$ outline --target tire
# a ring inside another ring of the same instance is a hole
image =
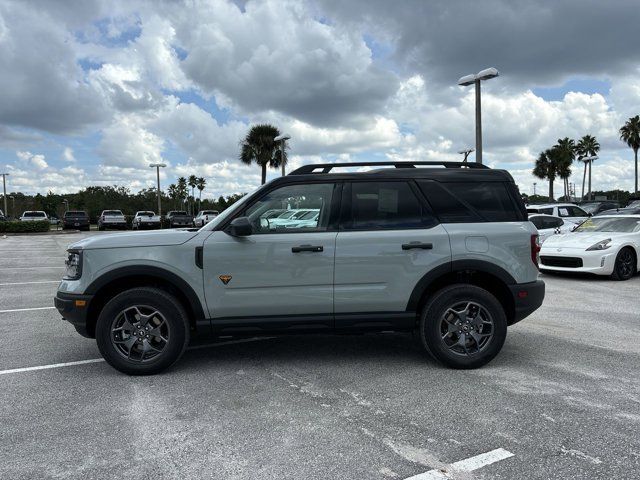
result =
[[[181,303],[174,297],[161,289],[149,287],[139,287],[120,293],[107,303],[99,315],[96,326],[96,342],[101,353],[107,362],[121,372],[131,375],[150,375],[158,373],[170,367],[182,356],[189,342],[189,323],[187,314]],[[157,330],[158,336],[152,334]]]
[[[611,276],[614,280],[622,281],[631,279],[637,273],[637,258],[634,250],[629,247],[625,247],[618,252],[615,262],[613,272]]]
[[[445,366],[457,369],[471,369],[480,367],[491,361],[500,351],[506,338],[507,328],[507,321],[504,309],[500,303],[491,293],[477,286],[466,284],[454,284],[438,291],[429,300],[421,312],[418,334],[425,351]],[[461,317],[453,314],[454,309]]]

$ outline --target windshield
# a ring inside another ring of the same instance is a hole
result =
[[[29,212],[25,212],[23,216],[26,217],[44,217],[46,216],[44,212],[32,211],[27,211]]]
[[[600,204],[585,204],[581,205],[581,208],[588,213],[594,213],[597,209],[599,205]]]
[[[108,216],[120,216],[124,214],[121,211],[117,210],[108,210],[110,211],[105,211],[104,210],[103,215]]]
[[[148,216],[150,217],[155,215],[154,212],[150,211],[142,211],[137,213],[137,216]]]
[[[86,212],[82,211],[69,211],[65,213],[65,216],[86,216]]]
[[[185,211],[173,211],[168,214],[175,216],[176,215],[187,215],[187,212]]]
[[[574,232],[616,232],[625,233],[640,232],[640,217],[610,218],[595,217],[589,219],[576,228]]]

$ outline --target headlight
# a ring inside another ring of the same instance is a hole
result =
[[[68,251],[68,256],[65,262],[66,270],[64,277],[65,280],[76,280],[80,278],[82,273],[82,255],[81,251]]]
[[[611,242],[611,239],[606,239],[604,240],[599,242],[587,248],[587,251],[602,250],[604,250],[610,247],[609,243]]]

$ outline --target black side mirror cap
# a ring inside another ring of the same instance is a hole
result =
[[[238,217],[233,220],[230,224],[228,230],[229,235],[237,237],[248,236],[253,233],[253,229],[249,218],[245,217]]]

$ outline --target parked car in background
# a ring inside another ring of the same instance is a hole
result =
[[[576,223],[580,223],[589,218],[590,214],[581,208],[574,204],[566,203],[559,203],[557,204],[530,205],[526,207],[527,213],[532,214],[544,214],[556,216],[570,221]]]
[[[165,218],[167,225],[171,228],[176,228],[193,227],[193,217],[185,211],[168,211]]]
[[[640,207],[640,200],[631,200],[627,206],[627,208],[630,207]]]
[[[202,227],[210,221],[217,217],[219,213],[217,210],[201,210],[194,219],[194,227]]]
[[[7,219],[3,211],[1,209],[0,211],[0,221],[6,221]]]
[[[606,210],[596,215],[598,216],[621,215],[631,215],[640,214],[640,206],[636,206],[634,207],[628,207],[615,209],[611,210]]]
[[[640,253],[640,215],[626,215],[624,216],[601,216],[593,217],[584,222],[571,233],[562,235],[553,235],[542,245],[540,253],[540,271],[584,272],[602,275],[608,275],[617,280],[627,280],[633,277],[638,271],[638,257]]]
[[[67,229],[90,230],[90,219],[88,213],[85,211],[71,210],[64,213],[62,222],[63,226],[63,229]]]
[[[152,211],[137,211],[132,221],[132,229],[138,230],[141,229],[155,229],[161,227],[161,217],[157,215]]]
[[[273,229],[282,228],[288,226],[295,225],[297,221],[299,221],[310,212],[316,213],[319,209],[290,209],[281,214],[274,218],[268,220],[268,228]]]
[[[44,211],[25,211],[20,218],[20,221],[48,221],[49,219],[47,215]]]
[[[60,220],[57,216],[53,215],[49,217],[49,221],[51,225],[56,225],[56,226],[60,224]]]
[[[580,207],[589,214],[596,215],[607,210],[616,209],[620,208],[620,203],[616,201],[597,201],[593,202],[580,203]]]
[[[120,229],[126,229],[127,225],[126,218],[121,210],[104,210],[101,214],[98,220],[98,230],[102,231],[109,228]]]
[[[578,224],[552,215],[542,214],[530,214],[529,219],[536,227],[538,231],[540,245],[549,237],[555,234],[568,233],[572,231],[576,228]]]

